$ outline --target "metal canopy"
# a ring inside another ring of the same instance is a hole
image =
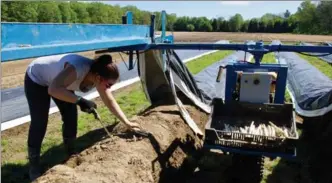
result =
[[[161,15],[162,27],[161,36],[156,36],[154,32],[155,26],[155,15],[151,16],[151,25],[136,25],[132,24],[132,12],[127,12],[123,19],[123,24],[71,24],[49,23],[1,23],[1,62],[13,60],[35,57],[60,54],[94,50],[100,50],[109,52],[122,51],[130,51],[132,56],[133,51],[153,49],[159,49],[163,50],[167,49],[210,50],[240,50],[249,52],[253,54],[257,64],[265,53],[272,52],[305,52],[328,53],[332,53],[332,46],[302,46],[280,45],[263,45],[262,41],[255,44],[220,44],[198,43],[180,43],[174,44],[173,35],[166,35],[166,12],[163,10]]]
[[[17,23],[2,23],[1,27],[2,39],[1,43],[2,51],[2,61],[6,61],[41,56],[86,51],[92,50],[105,49],[116,47],[122,47],[130,45],[150,44],[151,40],[149,36],[150,28],[148,25],[104,25],[82,24],[41,24],[37,23],[33,24]]]

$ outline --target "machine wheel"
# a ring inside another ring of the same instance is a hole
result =
[[[260,183],[261,179],[262,179],[263,173],[264,160],[262,156],[255,156],[238,154],[234,154],[232,158],[232,165],[231,170],[229,176],[229,181],[227,182],[242,183],[248,182],[255,183]]]

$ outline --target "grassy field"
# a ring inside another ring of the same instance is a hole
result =
[[[194,60],[190,62],[186,63],[186,65],[192,74],[194,74],[194,75],[198,73],[205,68],[210,65],[221,59],[219,58],[223,58],[229,55],[230,55],[231,51],[220,51],[216,52]]]
[[[26,142],[28,125],[17,126],[14,130],[10,129],[2,133],[1,143],[2,147],[1,159],[2,169],[2,180],[8,182],[28,182],[26,151]],[[43,142],[42,151],[42,163],[47,165],[47,169],[65,160],[61,135],[61,119],[59,115],[54,115],[50,117],[47,132]],[[120,91],[116,91],[114,95],[122,109],[128,117],[131,117],[149,106],[149,104],[142,89],[140,84],[136,83]],[[99,122],[94,119],[93,116],[83,113],[79,113],[78,126],[78,131],[77,150],[80,151],[90,146],[101,138],[101,134],[104,134],[103,130]],[[196,73],[213,63],[232,53],[231,51],[218,51],[187,63],[188,68],[191,72]],[[118,121],[101,102],[100,99],[97,99],[98,111],[100,114],[103,121],[112,122],[107,125],[111,125],[118,122]],[[100,128],[99,135],[93,135],[89,132]]]

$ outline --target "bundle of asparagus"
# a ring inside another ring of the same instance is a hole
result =
[[[260,124],[257,128],[254,124],[254,121],[252,121],[250,126],[241,127],[237,127],[229,125],[224,123],[224,131],[229,132],[245,133],[248,134],[259,135],[275,137],[284,137],[288,138],[290,135],[290,134],[287,128],[283,127],[283,128],[278,127],[270,121],[269,122],[270,125]]]

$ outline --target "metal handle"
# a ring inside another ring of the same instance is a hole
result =
[[[97,111],[95,111],[97,110],[93,108],[92,110],[93,116],[94,114],[95,119],[101,120],[101,118]]]
[[[224,66],[220,66],[219,69],[216,81],[217,82],[219,83],[221,79],[222,72],[224,68]]]

